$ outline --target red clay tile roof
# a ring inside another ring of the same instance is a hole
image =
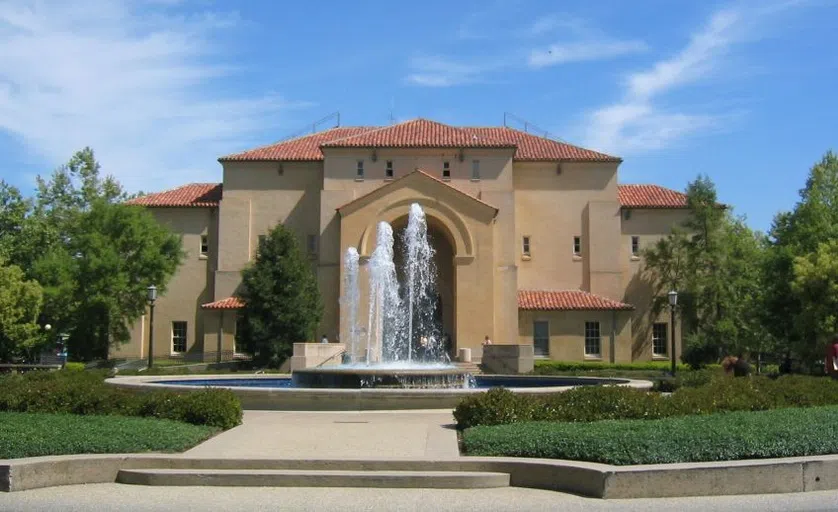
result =
[[[321,147],[508,147],[517,147],[514,160],[525,161],[552,161],[556,160],[577,161],[621,162],[620,158],[506,127],[457,127],[423,119],[417,119],[390,126],[380,127],[339,127],[221,157],[218,161],[318,161],[323,159]]]
[[[656,185],[629,184],[631,185],[618,185],[618,192],[619,201],[622,207],[631,208],[687,208],[687,198],[686,194],[680,192]]]
[[[486,135],[425,119],[420,118],[373,130],[356,135],[323,143],[320,147],[400,147],[446,147],[463,148],[484,147],[501,148],[505,147],[514,148],[516,143],[494,139]]]
[[[496,213],[499,211],[496,207],[468,193],[463,191],[447,182],[442,180],[419,168],[416,168],[415,170],[401,177],[386,183],[382,186],[375,189],[336,208],[337,212],[359,201],[372,194],[377,193],[381,190],[392,186],[409,177],[417,173],[455,191],[459,194],[463,195],[487,207],[494,209]]]
[[[216,301],[201,305],[202,309],[219,310],[226,310],[239,309],[244,307],[244,302],[237,297],[230,297]]]
[[[351,136],[360,134],[366,131],[375,130],[377,127],[338,127],[292,139],[283,141],[242,152],[221,157],[218,161],[316,161],[323,160],[323,155],[319,148],[322,143]]]
[[[517,299],[519,309],[544,311],[557,310],[633,310],[633,306],[587,292],[579,290],[546,291],[524,290],[519,290]]]
[[[153,207],[217,207],[222,197],[222,185],[217,183],[192,183],[171,190],[150,194],[129,200],[125,204]]]
[[[463,127],[463,131],[502,141],[508,144],[513,144],[518,147],[513,159],[519,161],[552,161],[556,160],[573,161],[587,161],[620,162],[620,158],[601,153],[507,127]]]

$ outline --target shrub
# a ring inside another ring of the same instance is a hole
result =
[[[81,371],[85,370],[85,364],[80,362],[66,362],[63,369],[67,371]]]
[[[536,422],[471,428],[463,432],[463,448],[468,455],[552,458],[608,463],[616,465],[693,462],[816,455],[838,453],[838,406],[806,409],[785,409],[757,412],[743,412],[671,418],[648,421],[629,420],[603,421],[585,424]]]
[[[632,371],[659,371],[663,372],[671,370],[671,363],[667,361],[655,361],[624,363],[614,363],[565,361],[540,360],[535,362],[534,374],[550,375],[565,372],[577,372],[607,370]],[[678,364],[676,370],[683,371],[689,370],[688,366],[684,364]]]
[[[156,391],[138,394],[109,385],[104,382],[106,371],[34,372],[22,375],[11,375],[0,378],[0,411],[103,415],[146,416],[229,429],[241,423],[242,409],[238,399],[230,390],[210,389],[180,394],[169,391]]]
[[[676,416],[710,414],[716,412],[757,411],[790,407],[808,407],[838,404],[838,381],[821,377],[799,376],[785,376],[775,379],[764,377],[738,378],[723,376],[717,368],[687,377],[670,396],[625,387],[605,386],[587,386],[549,395],[516,394],[508,390],[497,389],[471,396],[459,404],[454,415],[461,429],[479,425],[491,425],[532,421],[590,422],[611,419],[652,419]]]
[[[493,388],[485,393],[475,394],[466,398],[455,408],[454,416],[460,429],[478,425],[494,425],[527,421],[534,419],[535,411],[538,406],[538,401],[530,395],[517,394],[503,388]]]

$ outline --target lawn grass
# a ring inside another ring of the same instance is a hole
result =
[[[535,422],[473,427],[463,432],[463,449],[467,455],[549,458],[597,462],[620,465],[694,462],[819,455],[838,453],[838,406],[780,409],[765,411],[735,412],[676,417],[654,420],[612,420],[584,423]]]
[[[194,425],[171,420],[118,416],[34,413],[0,412],[0,459],[7,459],[38,456],[97,453],[181,452],[196,445],[218,432],[218,428]]]

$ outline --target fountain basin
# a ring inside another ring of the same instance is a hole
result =
[[[583,385],[613,385],[647,389],[652,388],[652,382],[639,380],[559,376],[491,376],[481,375],[476,377],[476,387],[443,389],[403,389],[381,388],[351,389],[295,388],[290,375],[229,375],[137,376],[107,378],[106,383],[139,392],[145,392],[163,389],[175,392],[186,392],[213,387],[227,388],[237,395],[245,410],[314,411],[408,410],[425,409],[454,409],[464,397],[477,393],[481,393],[492,387],[501,386],[520,394],[547,394],[565,391]]]
[[[468,371],[455,367],[442,368],[436,367],[426,367],[402,368],[394,369],[356,366],[354,367],[334,367],[312,368],[295,370],[292,374],[292,383],[295,388],[363,389],[435,389],[464,388],[468,386],[470,375]]]

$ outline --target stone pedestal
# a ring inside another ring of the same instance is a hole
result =
[[[293,354],[291,358],[290,369],[292,371],[300,369],[317,367],[336,366],[342,363],[342,356],[346,348],[344,343],[295,343],[293,349]]]
[[[457,359],[459,362],[468,363],[472,362],[472,354],[470,348],[459,348],[458,351]]]
[[[534,351],[532,345],[485,345],[483,348],[481,364],[485,373],[494,374],[520,374],[532,372],[534,368]]]

